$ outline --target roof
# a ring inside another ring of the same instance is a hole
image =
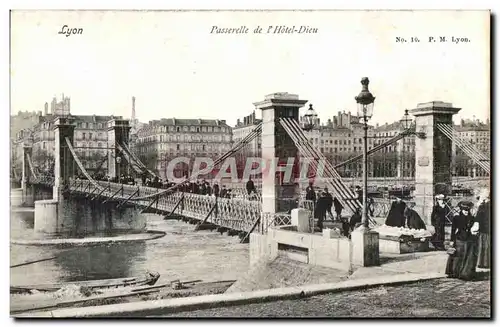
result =
[[[206,126],[220,126],[229,127],[225,120],[207,119],[187,119],[167,118],[163,118],[159,120],[153,120],[149,122],[149,125],[166,126],[197,126],[201,125]]]
[[[490,131],[490,129],[488,125],[457,125],[459,126],[455,126],[455,130],[459,132],[476,131],[480,132],[483,131]]]
[[[109,115],[111,116],[89,115],[71,115],[75,120],[75,122],[106,122],[113,119],[123,119],[123,117],[121,116],[117,116]]]

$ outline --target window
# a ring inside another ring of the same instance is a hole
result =
[[[198,126],[196,129],[197,134],[198,133],[200,132],[200,128]]]
[[[92,133],[89,133],[89,139],[92,140]]]
[[[178,143],[176,146],[176,150],[180,150],[180,146]]]
[[[177,127],[176,130],[178,132],[180,132],[180,127]]]
[[[86,138],[86,133],[83,133],[82,135],[82,139],[85,140]]]

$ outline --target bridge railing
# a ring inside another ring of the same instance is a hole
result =
[[[102,187],[106,189],[101,195],[108,198],[113,196],[115,199],[123,201],[130,200],[130,202],[143,207],[149,207],[152,203],[152,208],[159,209],[167,212],[171,212],[175,209],[178,214],[215,224],[220,226],[233,228],[237,230],[246,231],[250,229],[260,217],[262,208],[261,202],[234,198],[230,199],[190,193],[176,192],[160,195],[155,202],[153,199],[141,200],[133,200],[134,197],[141,197],[157,193],[158,189],[150,187],[127,185],[102,181],[97,182]],[[86,180],[74,180],[70,187],[70,190],[82,193],[95,194],[99,193],[90,181]]]

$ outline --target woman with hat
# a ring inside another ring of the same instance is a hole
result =
[[[406,203],[399,198],[396,197],[395,201],[393,201],[387,217],[385,223],[386,226],[400,227],[404,227],[405,225],[405,221],[406,219],[404,214],[406,206]]]
[[[410,202],[406,208],[405,210],[406,224],[408,228],[417,230],[426,229],[426,225],[419,215],[413,208],[415,207],[415,203],[414,202]]]
[[[436,250],[444,250],[445,232],[445,224],[447,215],[450,213],[450,209],[446,205],[445,201],[445,197],[442,193],[436,196],[436,204],[433,208],[431,215],[431,223],[435,229],[435,233],[431,242],[434,246]]]
[[[447,251],[450,255],[448,259],[445,272],[448,277],[469,280],[473,279],[476,271],[476,266],[478,258],[477,252],[478,248],[477,239],[478,241],[477,232],[472,231],[471,229],[474,224],[474,218],[471,213],[471,209],[473,206],[472,202],[467,201],[459,202],[460,213],[453,218],[451,233],[451,248]]]
[[[484,268],[489,269],[490,267],[490,224],[490,213],[491,209],[490,206],[489,191],[485,191],[480,195],[479,204],[476,215],[475,220],[476,223],[471,230],[479,232],[479,249],[478,268]]]

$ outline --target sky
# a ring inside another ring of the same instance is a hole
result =
[[[372,123],[391,122],[401,117],[406,109],[413,109],[421,102],[444,101],[462,109],[456,118],[488,119],[490,110],[490,83],[489,11],[240,11],[108,11],[12,11],[11,16],[11,112],[39,110],[56,95],[60,99],[62,93],[71,97],[71,114],[121,115],[129,119],[131,112],[131,96],[136,97],[136,117],[143,122],[163,118],[189,118],[226,119],[231,125],[254,111],[253,103],[264,99],[265,95],[276,92],[292,92],[312,104],[323,122],[340,111],[356,113],[355,97],[361,90],[360,78],[367,76],[370,80],[370,90],[376,98]],[[254,28],[280,25],[317,28],[317,34],[253,34]],[[213,26],[224,28],[248,27],[249,34],[211,34]],[[83,29],[83,34],[66,36],[58,33],[63,25]],[[470,42],[453,44],[451,37],[468,38]],[[396,42],[396,36],[408,39],[406,43]],[[449,42],[439,42],[439,36],[445,36]],[[434,37],[437,42],[428,42],[429,37]],[[410,42],[412,37],[421,42]]]

